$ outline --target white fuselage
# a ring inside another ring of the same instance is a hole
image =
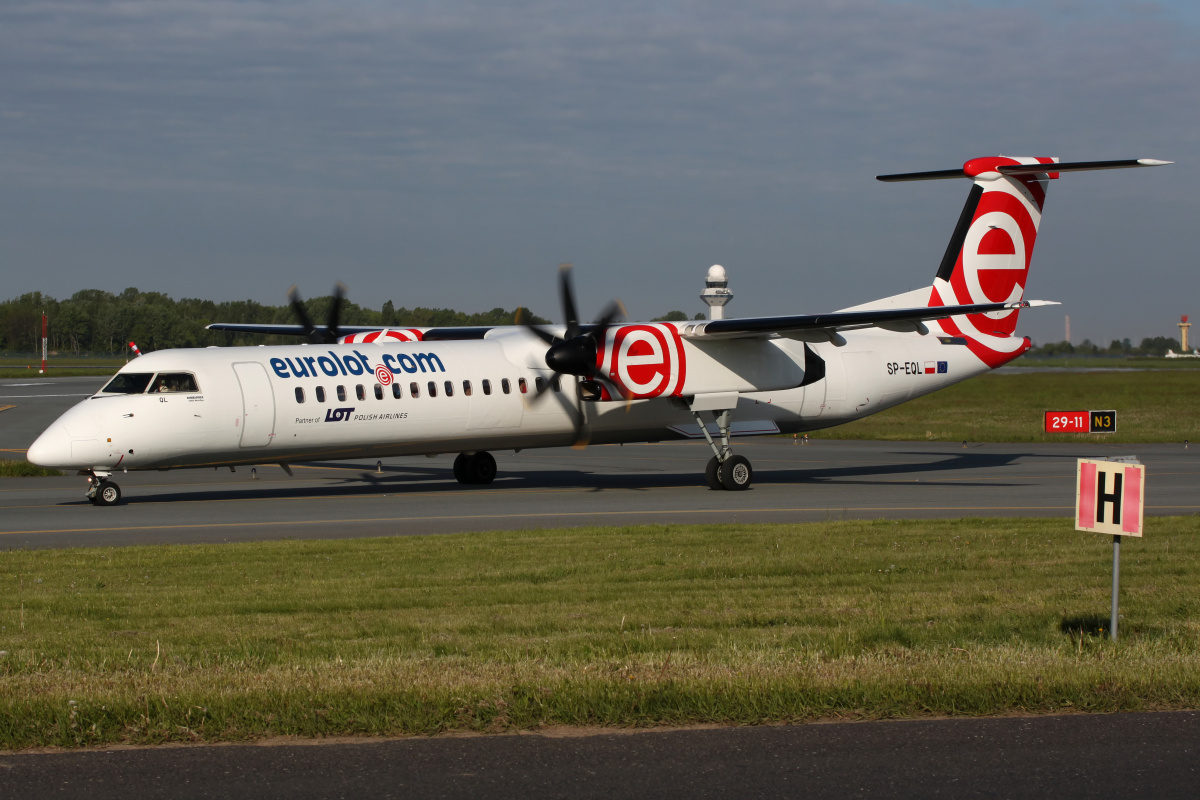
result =
[[[28,458],[39,465],[96,472],[361,458],[560,446],[575,442],[578,411],[573,377],[563,376],[561,389],[531,404],[538,378],[550,383],[553,374],[544,366],[545,345],[517,328],[496,328],[482,340],[166,350],[143,355],[122,368],[121,373],[194,374],[196,390],[94,395],[75,406],[49,427],[30,448]],[[672,397],[581,403],[591,443],[638,442],[701,436],[690,406],[699,396],[731,397],[735,433],[807,432],[860,418],[988,370],[968,349],[943,337],[869,329],[844,333],[845,345],[808,344],[824,362],[825,377],[805,385],[805,344],[785,338],[720,341],[682,341],[682,368]],[[642,375],[652,354],[640,356],[629,376]],[[387,381],[400,385],[399,398]],[[386,368],[382,383],[375,370]]]

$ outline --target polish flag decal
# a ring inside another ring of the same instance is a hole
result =
[[[937,362],[928,361],[924,363],[924,374],[936,374],[937,370]]]

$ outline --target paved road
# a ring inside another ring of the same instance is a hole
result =
[[[1200,512],[1200,447],[1188,450],[1179,445],[1024,445],[818,441],[806,446],[781,438],[737,439],[736,450],[751,459],[756,471],[754,488],[742,493],[712,492],[704,486],[701,471],[710,454],[702,442],[687,442],[497,453],[500,477],[488,488],[457,485],[451,474],[452,457],[390,459],[378,474],[373,463],[296,464],[294,478],[272,465],[250,469],[131,473],[117,477],[127,499],[120,507],[93,507],[83,499],[84,481],[78,477],[0,480],[0,549],[165,542],[214,542],[277,538],[320,538],[424,534],[600,524],[716,522],[782,522],[848,518],[917,518],[977,516],[1070,516],[1073,507],[1075,460],[1079,455],[1138,455],[1148,466],[1147,514],[1154,515]],[[74,381],[85,394],[96,379],[64,379],[52,382],[55,392],[37,387],[0,387],[0,395],[20,390],[58,395]],[[0,444],[7,448],[24,433],[3,419],[12,409],[0,413]],[[42,402],[70,404],[71,398],[47,397]],[[54,407],[39,413],[54,416]]]
[[[531,735],[413,739],[326,744],[168,748],[0,755],[0,797],[173,798],[506,798],[777,797],[1196,798],[1200,783],[1200,712],[1173,713],[915,721],[731,728],[575,736]]]

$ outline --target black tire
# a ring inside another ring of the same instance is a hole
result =
[[[490,484],[497,475],[497,465],[493,456],[489,452],[481,451],[469,457],[467,461],[466,472],[472,484]]]
[[[753,473],[750,463],[745,457],[736,455],[727,459],[722,465],[721,478],[724,489],[732,491],[746,490],[751,484]]]
[[[721,474],[721,463],[716,456],[713,456],[708,463],[706,468],[705,475],[707,484],[710,490],[724,490]]]
[[[96,496],[96,505],[111,506],[118,504],[121,499],[121,491],[118,485],[111,482],[105,481],[100,483]]]
[[[469,458],[466,453],[460,453],[455,459],[453,466],[453,473],[456,480],[461,484],[469,484],[470,482],[467,473],[467,463]]]

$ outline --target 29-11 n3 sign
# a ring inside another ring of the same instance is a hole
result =
[[[1116,410],[1092,411],[1045,411],[1045,432],[1052,433],[1108,433],[1115,432]]]

